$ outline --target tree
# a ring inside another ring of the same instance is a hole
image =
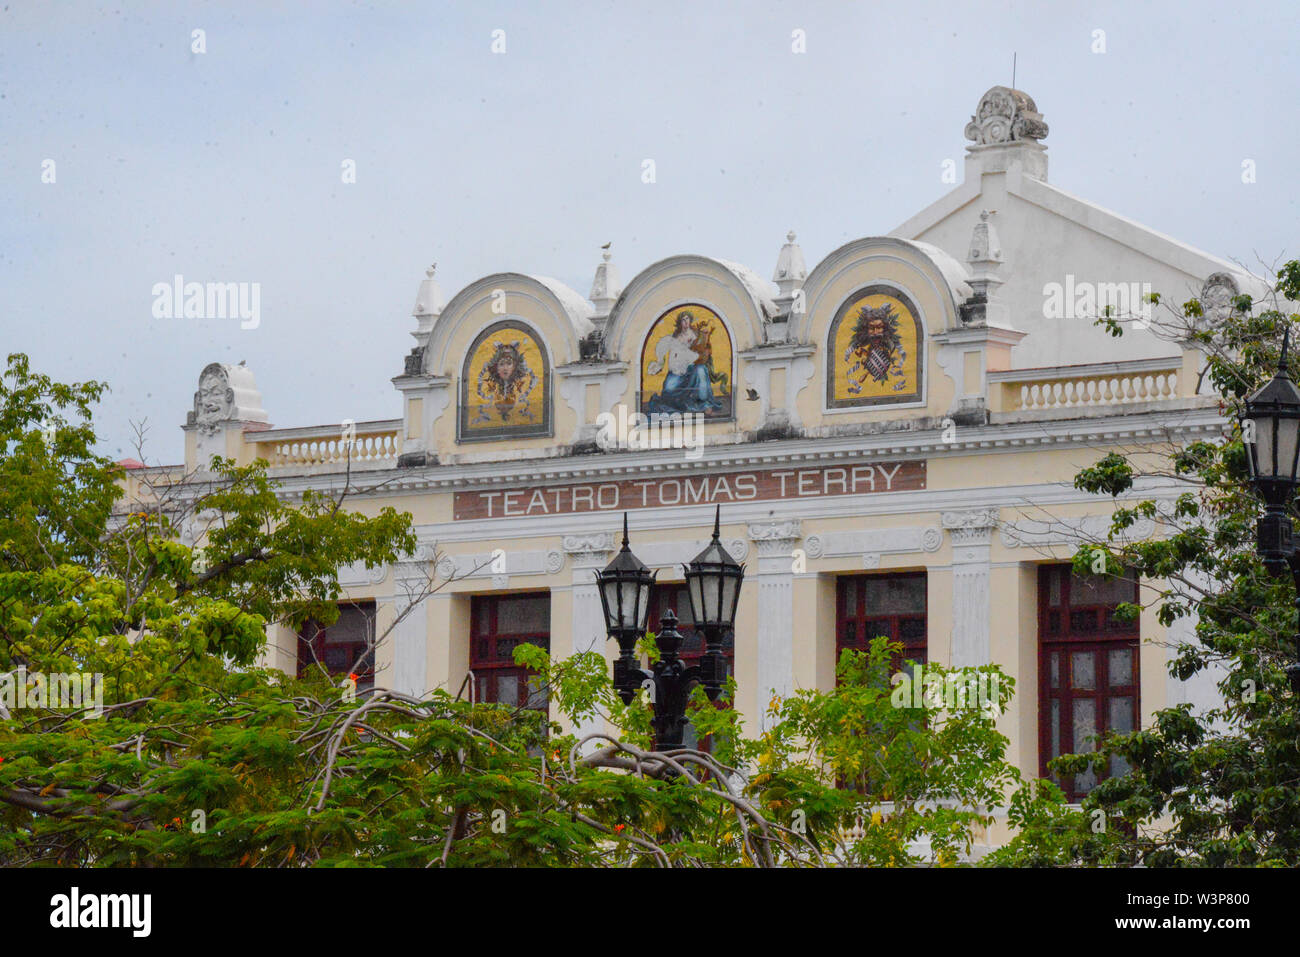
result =
[[[833,692],[803,692],[772,704],[767,731],[756,741],[742,739],[738,714],[695,696],[693,719],[715,742],[714,751],[654,752],[649,741],[650,704],[642,697],[625,706],[614,694],[603,656],[590,653],[555,662],[530,645],[516,653],[547,684],[554,711],[574,722],[597,713],[608,717],[621,734],[578,740],[535,710],[466,702],[442,689],[420,700],[379,687],[364,695],[317,667],[302,678],[255,666],[270,622],[334,621],[340,565],[381,566],[406,558],[416,545],[409,516],[386,509],[369,518],[345,509],[346,492],[334,499],[308,491],[294,507],[283,502],[263,462],[242,466],[214,458],[211,475],[141,476],[139,494],[127,501],[123,470],[95,452],[91,411],[103,384],[57,384],[14,355],[0,384],[0,864],[273,866],[718,865],[955,862],[1016,776],[993,722],[1012,692],[1005,677],[991,700],[936,709],[891,701],[890,660],[900,650],[879,638],[868,653],[846,653]],[[409,598],[408,608],[437,586],[431,581]]]
[[[1273,295],[1259,301],[1237,295],[1216,314],[1196,298],[1171,309],[1163,328],[1200,346],[1207,355],[1206,372],[1231,423],[1221,440],[1193,442],[1156,461],[1112,452],[1076,477],[1077,488],[1114,498],[1131,493],[1142,479],[1157,476],[1187,485],[1169,508],[1147,498],[1116,507],[1107,541],[1086,543],[1074,558],[1076,571],[1087,574],[1101,555],[1108,574],[1138,575],[1162,583],[1145,597],[1165,626],[1196,613],[1195,641],[1180,643],[1169,665],[1170,673],[1183,680],[1208,670],[1218,675],[1222,704],[1200,714],[1184,703],[1158,711],[1150,728],[1106,737],[1093,754],[1064,756],[1051,765],[1061,775],[1105,768],[1113,755],[1128,763],[1128,772],[1099,782],[1075,812],[1063,806],[1054,787],[1017,795],[1010,813],[1022,830],[1018,838],[992,858],[998,863],[1176,866],[1297,866],[1300,862],[1300,707],[1282,669],[1294,659],[1297,619],[1292,578],[1272,578],[1255,553],[1255,525],[1263,506],[1250,489],[1240,417],[1244,399],[1276,372],[1283,331],[1295,325],[1294,301],[1300,298],[1300,262],[1292,261],[1277,269]],[[1145,541],[1129,542],[1123,533],[1141,518],[1155,521],[1160,532]],[[1101,320],[1114,334],[1123,334],[1122,321],[1108,315]]]

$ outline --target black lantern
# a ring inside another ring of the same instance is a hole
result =
[[[1278,369],[1273,378],[1246,400],[1243,428],[1252,483],[1267,505],[1287,506],[1297,487],[1297,472],[1300,467],[1300,391],[1289,375],[1287,359],[1289,328],[1285,333]]]
[[[1287,510],[1297,488],[1297,471],[1300,464],[1300,391],[1289,375],[1287,360],[1289,328],[1284,336],[1278,371],[1270,381],[1246,399],[1241,425],[1252,485],[1265,503],[1266,513],[1257,525],[1258,551],[1272,574],[1284,574],[1294,554],[1292,526]]]
[[[720,505],[715,512],[715,525],[711,542],[688,565],[683,566],[696,629],[704,634],[705,652],[698,667],[700,680],[711,700],[716,700],[726,678],[726,662],[721,648],[725,634],[733,629],[744,570],[729,554],[720,542]]]
[[[627,516],[625,512],[622,546],[617,555],[602,572],[597,573],[598,585],[608,633],[612,636],[620,636],[620,648],[624,643],[623,637],[630,638],[630,648],[644,634],[647,622],[650,593],[656,576],[632,554],[629,546]]]
[[[1257,550],[1270,574],[1280,576],[1291,570],[1296,590],[1296,607],[1300,613],[1300,569],[1293,538],[1293,525],[1289,510],[1298,485],[1297,472],[1300,468],[1300,391],[1289,375],[1287,356],[1289,341],[1289,326],[1284,335],[1278,370],[1270,381],[1246,399],[1241,424],[1251,483],[1265,504],[1265,514],[1257,523]],[[1293,693],[1300,697],[1300,660],[1290,663],[1286,669]],[[1300,635],[1296,636],[1297,655],[1300,659]]]
[[[624,513],[622,549],[603,571],[596,574],[607,634],[617,640],[621,654],[614,664],[615,685],[625,703],[630,703],[640,685],[639,669],[634,654],[636,643],[646,632],[650,595],[656,576],[632,554],[629,544],[627,514]]]
[[[727,630],[733,628],[740,589],[744,573],[743,567],[733,559],[722,545],[720,539],[720,505],[715,513],[715,526],[712,539],[708,546],[687,565],[683,566],[696,628]]]

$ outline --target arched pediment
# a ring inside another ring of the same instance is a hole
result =
[[[736,349],[746,349],[762,343],[765,338],[764,325],[776,312],[770,288],[751,270],[741,265],[699,255],[680,255],[661,260],[642,271],[628,283],[612,310],[605,336],[606,356],[634,363],[639,361],[643,341],[651,326],[670,308],[681,305],[698,304],[712,311],[726,326]]]
[[[790,340],[824,346],[827,329],[846,298],[858,289],[883,282],[893,285],[920,304],[928,334],[933,335],[956,327],[960,324],[958,306],[971,294],[966,268],[948,254],[930,244],[887,237],[868,237],[850,242],[833,251],[813,268],[803,286],[803,308],[795,310],[791,319]]]
[[[593,330],[591,321],[592,307],[575,291],[556,280],[516,273],[499,273],[484,277],[464,287],[448,302],[435,323],[425,350],[423,370],[426,375],[458,376],[465,357],[467,332],[471,340],[491,323],[509,319],[520,320],[535,328],[549,351],[552,367],[577,360],[580,356],[579,340]]]

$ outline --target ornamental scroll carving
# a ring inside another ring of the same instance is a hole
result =
[[[1026,141],[1034,142],[1047,136],[1048,127],[1032,98],[1022,91],[1002,86],[995,86],[986,92],[979,103],[975,114],[965,128],[965,136],[980,146]]]

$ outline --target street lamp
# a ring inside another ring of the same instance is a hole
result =
[[[1246,399],[1242,427],[1251,483],[1265,504],[1265,514],[1257,524],[1257,550],[1270,574],[1280,576],[1291,570],[1296,588],[1296,608],[1300,615],[1300,563],[1297,559],[1289,508],[1300,481],[1296,475],[1300,465],[1300,391],[1289,375],[1287,356],[1289,337],[1289,327],[1284,335],[1278,370],[1271,380]],[[1300,695],[1300,662],[1292,662],[1286,669],[1293,692]],[[1300,659],[1300,638],[1298,634],[1296,655]]]
[[[733,628],[744,570],[729,554],[720,542],[720,505],[715,512],[715,526],[711,543],[683,569],[695,625],[705,636],[706,650],[700,665],[701,679],[710,700],[716,700],[726,676],[726,666],[722,651],[723,636]]]
[[[697,628],[705,634],[706,652],[699,666],[689,666],[678,656],[683,638],[677,627],[678,619],[671,608],[662,616],[656,642],[660,655],[650,670],[640,668],[634,654],[637,640],[646,632],[650,592],[656,576],[630,552],[625,512],[622,548],[612,562],[596,576],[608,635],[619,642],[620,655],[613,665],[614,686],[624,703],[630,703],[640,688],[649,687],[654,714],[655,747],[660,751],[682,748],[690,690],[695,683],[702,684],[711,701],[719,695],[727,671],[721,648],[723,635],[733,627],[743,570],[726,552],[719,541],[720,507],[711,544],[685,568]]]
[[[615,686],[625,703],[631,702],[644,677],[634,656],[636,643],[646,632],[650,595],[656,576],[632,554],[629,546],[627,516],[625,512],[621,550],[604,570],[596,574],[607,634],[618,642],[620,655],[613,665]]]

